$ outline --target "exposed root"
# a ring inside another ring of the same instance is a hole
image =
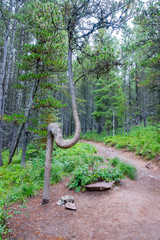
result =
[[[159,165],[160,163],[160,157],[158,155],[154,160],[148,163],[145,167],[149,169],[151,169],[151,167],[150,166],[154,164],[155,165]]]

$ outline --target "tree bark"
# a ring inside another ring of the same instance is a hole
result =
[[[113,106],[113,136],[115,136],[115,111]]]
[[[146,95],[145,86],[143,86],[143,117],[144,127],[148,126],[147,125],[146,118],[147,118],[146,113]]]
[[[127,73],[127,68],[125,64],[124,69],[124,76],[123,77],[124,81],[123,85],[123,89],[125,96],[125,115],[124,113],[125,127],[124,125],[125,132],[128,132],[128,128],[127,113],[127,93],[126,89],[127,85],[127,78],[126,80],[127,76],[126,77]]]
[[[21,166],[24,167],[25,165],[26,159],[26,155],[28,140],[28,133],[26,130],[24,133],[23,142],[22,153]],[[27,124],[26,123],[25,130],[27,128]]]
[[[11,67],[12,61],[13,49],[15,37],[16,28],[16,24],[17,24],[16,20],[14,20],[13,26],[12,41],[11,39],[10,51],[8,64],[8,68],[5,81],[3,94],[2,109],[2,116],[4,113],[5,105],[7,96],[7,92],[10,78],[11,76]]]
[[[98,124],[97,129],[97,134],[101,134],[102,130],[102,117],[100,115],[98,123],[97,126]]]
[[[47,145],[45,163],[44,185],[43,197],[42,204],[47,204],[49,201],[50,176],[51,166],[51,165],[53,146],[53,140],[54,138],[55,142],[59,147],[64,149],[69,148],[75,145],[78,141],[80,137],[81,129],[80,121],[79,119],[76,102],[75,89],[73,81],[72,64],[72,49],[69,43],[68,56],[68,76],[70,84],[70,89],[72,101],[72,106],[73,116],[75,124],[75,134],[73,138],[69,140],[63,140],[63,138],[61,130],[58,124],[57,123],[53,123],[49,124],[48,129],[47,141]]]
[[[39,82],[40,81],[35,79],[34,82],[31,93],[28,105],[26,111],[25,115],[26,119],[26,123],[25,121],[21,126],[19,130],[19,133],[14,146],[13,149],[13,150],[9,158],[9,160],[8,164],[10,164],[11,163],[17,147],[21,136],[24,129],[27,121],[28,121],[30,111],[33,101],[33,100],[35,96],[35,94],[37,90]]]
[[[10,17],[7,23],[7,29],[5,35],[5,41],[3,49],[3,53],[2,68],[2,76],[0,78],[0,130],[3,130],[3,123],[1,119],[1,116],[3,116],[3,109],[2,111],[3,103],[3,87],[5,79],[6,73],[7,56],[9,40],[10,30]],[[1,132],[0,134],[0,166],[4,165],[3,164],[2,157],[2,138],[3,134]],[[9,13],[11,13],[12,9],[12,1],[9,8]]]
[[[0,166],[3,166],[2,153],[2,132],[0,132]],[[1,119],[0,121],[0,130],[1,130],[3,126],[2,121]]]

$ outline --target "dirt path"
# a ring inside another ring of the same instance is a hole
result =
[[[113,148],[106,147],[101,143],[88,142],[97,147],[98,154],[106,158],[112,158],[116,156],[134,165],[138,171],[138,181],[132,181],[128,179],[122,180],[121,184],[112,190],[101,192],[94,192],[76,193],[67,189],[65,184],[69,179],[65,179],[62,183],[52,186],[51,193],[51,199],[49,204],[45,206],[41,205],[42,194],[41,193],[35,198],[29,200],[26,204],[26,208],[20,208],[18,204],[14,205],[12,208],[13,211],[21,211],[21,214],[14,214],[10,221],[10,226],[12,226],[13,232],[8,239],[25,240],[39,240],[44,239],[52,240],[56,239],[83,240],[160,240],[160,171],[156,169],[149,170],[145,167],[146,161],[141,159],[133,154],[122,150],[116,150]],[[74,196],[77,209],[76,213],[65,209],[61,206],[57,206],[56,202],[61,196],[66,194]]]

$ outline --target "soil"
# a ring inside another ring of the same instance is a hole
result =
[[[29,201],[21,206],[19,203],[11,206],[13,217],[9,221],[9,226],[13,229],[8,238],[8,239],[15,240],[77,240],[160,240],[160,170],[156,168],[149,169],[145,167],[147,163],[145,160],[138,157],[133,153],[122,150],[116,150],[115,148],[107,147],[102,143],[88,142],[96,146],[99,155],[103,156],[105,159],[109,158],[118,157],[124,161],[130,163],[136,167],[138,171],[138,180],[134,181],[127,179],[122,180],[120,184],[115,186],[110,190],[98,192],[97,191],[91,192],[77,193],[68,189],[65,184],[70,180],[66,178],[63,182],[51,186],[50,202],[46,205],[41,206],[42,197],[42,193],[41,191],[37,197],[27,200]],[[55,203],[64,195],[70,195],[74,197],[77,211],[73,211],[65,209],[64,206],[60,206]],[[17,214],[19,210],[21,214]]]

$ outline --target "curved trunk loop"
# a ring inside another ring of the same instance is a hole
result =
[[[72,101],[72,106],[73,116],[75,124],[75,134],[73,138],[69,140],[63,140],[63,138],[61,130],[58,124],[57,123],[53,123],[49,124],[47,131],[48,131],[47,140],[46,156],[45,161],[45,166],[44,183],[44,187],[42,204],[47,204],[49,201],[49,194],[50,180],[51,164],[53,148],[53,140],[54,140],[57,146],[61,148],[66,149],[71,147],[77,143],[80,137],[81,129],[80,121],[79,119],[76,101],[75,93],[75,89],[73,81],[72,66],[72,50],[69,46],[68,55],[68,74],[69,78],[71,95]]]

